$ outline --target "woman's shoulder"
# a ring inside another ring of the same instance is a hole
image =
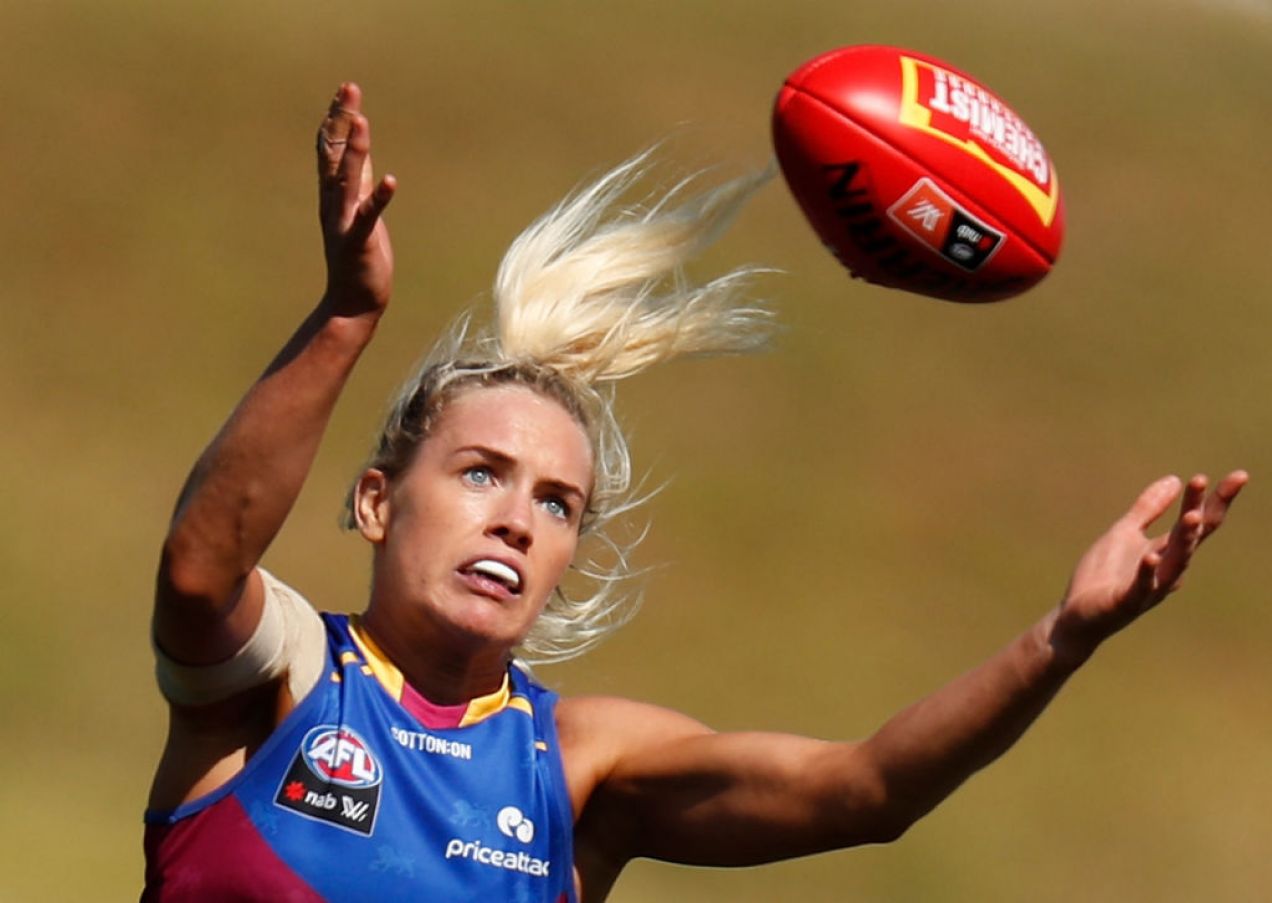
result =
[[[654,704],[610,696],[572,696],[559,698],[554,712],[563,768],[575,816],[579,816],[596,791],[625,770],[624,764],[646,752],[655,753],[660,744],[696,734],[710,733],[710,729],[680,712]]]
[[[614,696],[586,695],[559,698],[555,712],[557,730],[563,750],[568,757],[582,756],[606,773],[625,756],[685,737],[712,733],[710,728],[684,713],[660,705]]]
[[[561,696],[557,706],[558,721],[573,726],[586,727],[592,724],[614,726],[625,723],[636,729],[650,723],[666,726],[674,723],[685,727],[694,726],[699,730],[707,730],[700,722],[676,710],[656,704],[617,696],[595,695],[580,695],[576,696]]]

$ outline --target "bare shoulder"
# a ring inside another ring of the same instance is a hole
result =
[[[560,699],[557,709],[556,718],[563,745],[569,742],[591,745],[641,743],[710,732],[709,728],[687,715],[661,706],[620,697],[602,696],[580,696]]]
[[[583,900],[603,900],[630,857],[634,847],[632,809],[617,813],[606,803],[606,789],[628,761],[658,756],[659,749],[678,740],[712,733],[709,728],[685,714],[659,706],[618,697],[585,696],[560,699],[555,713],[562,759],[575,820],[575,870]]]
[[[631,756],[681,738],[711,733],[710,729],[697,720],[672,709],[619,697],[599,696],[581,696],[561,699],[556,708],[556,721],[564,766],[577,819],[595,789],[611,774],[618,763]]]

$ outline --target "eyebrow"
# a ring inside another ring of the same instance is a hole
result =
[[[504,466],[514,466],[517,462],[515,458],[505,453],[491,447],[479,444],[474,444],[457,448],[452,454],[457,457],[466,454],[475,454],[485,459]],[[587,500],[587,494],[579,487],[568,481],[554,478],[548,478],[538,481],[539,485],[546,486],[559,493],[576,497],[581,503]]]

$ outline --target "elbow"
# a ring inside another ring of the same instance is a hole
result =
[[[911,798],[891,780],[885,771],[869,760],[865,751],[859,748],[850,772],[852,776],[851,785],[839,795],[842,802],[837,826],[844,846],[886,844],[900,839],[930,808]]]
[[[200,541],[180,525],[174,525],[163,542],[156,578],[156,600],[159,605],[174,604],[190,609],[200,608],[212,613],[232,602],[236,587],[240,587],[247,574],[227,565],[225,556],[209,543]]]
[[[899,840],[921,818],[923,813],[918,811],[884,787],[880,787],[873,791],[862,810],[864,814],[858,821],[862,836],[858,842],[862,844],[886,844]]]
[[[882,814],[874,820],[872,836],[865,842],[871,844],[885,844],[897,841],[918,821],[918,817],[910,817],[896,813],[888,812]]]

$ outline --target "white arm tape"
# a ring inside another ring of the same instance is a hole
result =
[[[326,643],[325,629],[321,618],[304,597],[263,569],[258,569],[264,585],[264,598],[260,622],[250,639],[230,659],[210,665],[192,666],[174,661],[152,641],[156,658],[156,678],[163,696],[171,703],[194,706],[205,705],[225,699],[241,691],[264,684],[286,674],[287,686],[293,700],[298,703],[317,682],[324,666]]]

